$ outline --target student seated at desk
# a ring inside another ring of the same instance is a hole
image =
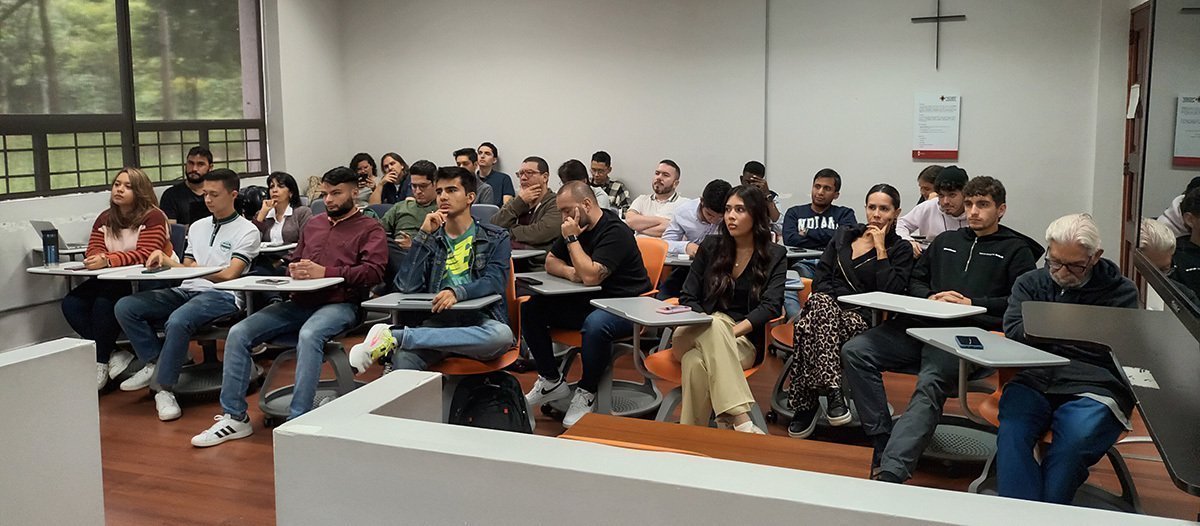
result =
[[[360,208],[365,208],[370,204],[370,200],[377,187],[377,166],[375,161],[371,155],[365,152],[361,152],[354,155],[349,165],[350,169],[356,172],[359,178],[357,184],[358,188],[358,192],[355,198],[355,204]]]
[[[1181,202],[1180,207],[1182,218],[1190,232],[1177,238],[1176,243],[1176,249],[1173,256],[1173,264],[1176,270],[1171,274],[1173,278],[1194,294],[1200,293],[1200,186],[1188,192]]]
[[[713,316],[711,324],[680,327],[675,334],[672,347],[673,357],[681,363],[683,392],[680,424],[707,426],[710,415],[716,413],[718,424],[743,432],[765,434],[751,422],[749,413],[755,400],[742,371],[755,363],[758,350],[753,342],[763,342],[766,324],[780,313],[786,272],[786,249],[773,241],[766,196],[754,186],[741,185],[729,192],[717,234],[703,239],[683,288],[680,304]]]
[[[930,165],[919,171],[918,178],[918,185],[920,197],[917,203],[918,205],[930,199],[936,199],[938,195],[935,189],[936,181],[937,177],[944,168],[942,165]]]
[[[297,183],[291,175],[285,172],[272,172],[267,179],[269,198],[264,200],[262,207],[255,216],[253,223],[261,231],[261,241],[275,245],[280,245],[296,243],[304,226],[312,215],[311,209],[300,204],[300,195]],[[289,253],[277,253],[268,258],[259,257],[255,262],[256,270],[269,271],[270,274],[283,274],[279,262],[288,258]]]
[[[857,224],[853,209],[833,204],[840,195],[842,180],[840,175],[833,169],[826,168],[819,171],[814,175],[811,190],[811,203],[792,207],[786,211],[782,227],[784,243],[789,246],[803,249],[818,250],[825,250],[837,229]],[[813,278],[815,274],[818,259],[809,259],[796,261],[791,267],[802,277]],[[799,298],[792,295],[785,295],[785,309],[788,320],[794,319],[800,312]],[[798,286],[797,282],[789,285]]]
[[[875,450],[872,465],[872,479],[901,483],[909,478],[936,428],[947,396],[957,385],[958,359],[906,335],[909,327],[932,325],[928,320],[900,315],[851,339],[842,347],[843,377],[852,394],[864,432],[871,438]],[[998,330],[1008,297],[1018,276],[1035,268],[1035,261],[1044,251],[1036,241],[999,223],[1006,210],[1004,186],[992,177],[975,177],[962,189],[969,227],[946,232],[935,238],[927,253],[916,261],[909,287],[909,295],[936,301],[985,307],[988,312],[973,317],[950,320],[950,326],[974,326],[989,330]],[[893,426],[881,374],[884,370],[918,374],[916,389],[906,409]]]
[[[1196,188],[1200,188],[1200,175],[1190,180],[1183,193],[1173,198],[1170,203],[1157,220],[1170,228],[1176,237],[1185,236],[1189,235],[1192,230],[1192,228],[1184,219],[1181,209],[1182,202],[1186,195]]]
[[[494,359],[512,347],[514,338],[508,320],[506,300],[497,301],[485,310],[453,311],[447,310],[458,302],[494,295],[505,296],[510,272],[511,245],[508,232],[496,226],[477,222],[471,215],[470,207],[474,202],[476,177],[458,166],[438,169],[435,179],[438,209],[427,214],[396,277],[396,289],[403,293],[435,293],[431,308],[432,315],[418,325],[401,328],[378,323],[371,328],[363,342],[351,348],[349,362],[360,375],[378,358],[392,353],[393,369],[424,370],[451,355],[459,355],[483,361]]]
[[[601,209],[594,203],[594,194],[586,183],[572,182],[558,190],[557,205],[563,218],[561,228],[562,238],[556,241],[546,259],[546,271],[552,275],[590,286],[601,286],[601,292],[555,296],[534,296],[522,306],[522,333],[535,360],[539,375],[535,385],[526,395],[530,407],[568,398],[573,398],[563,421],[564,427],[570,427],[584,415],[594,410],[595,397],[601,377],[609,365],[614,340],[632,335],[632,322],[589,305],[592,298],[635,297],[652,289],[633,231],[610,210]],[[579,329],[582,333],[582,376],[573,395],[554,359],[550,328]]]
[[[937,197],[917,205],[906,214],[899,218],[896,225],[897,234],[911,243],[914,255],[919,257],[922,251],[922,244],[912,238],[917,231],[929,242],[944,231],[955,230],[967,226],[962,189],[968,181],[967,172],[956,166],[949,166],[940,170],[935,180],[934,187]]]
[[[199,146],[195,146],[190,149],[186,155],[184,180],[170,187],[164,191],[160,200],[162,210],[172,223],[187,225],[209,215],[209,211],[205,204],[203,185],[204,177],[212,169],[213,155],[209,149]]]
[[[624,215],[632,202],[629,193],[623,182],[611,177],[612,165],[611,155],[604,151],[597,151],[592,155],[590,164],[591,178],[590,184],[594,187],[603,190],[609,197],[612,209],[620,215]]]
[[[677,189],[680,182],[681,170],[675,162],[669,159],[663,159],[656,167],[652,181],[652,193],[639,196],[632,202],[625,214],[625,221],[637,234],[660,238],[667,227],[680,199]]]
[[[575,159],[571,159],[558,166],[557,173],[561,184],[565,184],[572,181],[588,182],[588,171],[581,161]],[[612,208],[610,198],[604,190],[598,187],[592,187],[596,200],[597,205],[604,209]]]
[[[499,162],[498,148],[492,142],[482,142],[477,149],[478,163],[478,176],[480,181],[493,189],[494,199],[488,204],[494,204],[499,207],[513,199],[516,193],[511,176],[494,168]]]
[[[94,222],[85,254],[84,266],[90,269],[144,264],[148,256],[156,251],[173,251],[169,239],[167,217],[157,206],[158,202],[151,181],[140,169],[124,168],[117,175],[112,184],[109,208],[99,214]],[[67,322],[82,338],[95,341],[96,350],[96,376],[98,389],[102,389],[109,380],[123,373],[133,359],[127,351],[114,352],[120,328],[114,313],[114,305],[122,298],[132,293],[130,283],[121,281],[107,281],[90,278],[68,292],[61,302],[61,308]]]
[[[242,308],[243,299],[232,292],[215,289],[213,284],[238,278],[246,272],[259,251],[261,235],[252,222],[238,214],[234,205],[239,186],[239,175],[229,169],[218,169],[207,173],[203,185],[206,203],[212,215],[192,223],[188,230],[189,241],[182,263],[176,262],[172,255],[160,250],[150,254],[145,264],[147,268],[166,267],[225,266],[224,270],[207,276],[186,280],[178,287],[146,291],[123,298],[116,304],[116,316],[140,360],[147,365],[119,385],[124,392],[146,388],[155,377],[161,389],[154,397],[159,420],[168,421],[181,417],[181,411],[172,390],[179,378],[180,370],[187,358],[191,335],[216,320],[234,314]],[[156,325],[165,322],[163,339],[158,338]]]
[[[868,190],[865,209],[868,224],[839,227],[818,264],[812,292],[801,315],[794,323],[795,351],[788,374],[791,378],[788,393],[789,406],[796,412],[788,426],[788,435],[797,438],[807,438],[815,429],[819,407],[818,395],[825,394],[827,398],[826,416],[831,425],[838,426],[848,423],[852,417],[844,399],[840,351],[843,344],[869,328],[868,315],[856,308],[839,303],[838,298],[843,295],[880,291],[898,294],[906,294],[912,270],[913,258],[910,245],[894,233],[894,223],[901,211],[899,190],[887,184],[879,184]]]
[[[1069,504],[1089,475],[1088,468],[1101,459],[1123,430],[1132,430],[1130,419],[1135,400],[1123,373],[1109,352],[1060,344],[1033,344],[1040,348],[1071,360],[1067,366],[1025,369],[1006,384],[1000,400],[996,461],[998,492],[1001,496],[1056,503]],[[1100,234],[1090,214],[1072,214],[1053,221],[1046,230],[1048,249],[1045,267],[1025,273],[1015,283],[1003,318],[1006,337],[1025,342],[1022,303],[1026,301],[1053,302],[1138,309],[1138,291],[1113,262],[1102,258]],[[1054,435],[1039,464],[1033,451],[1044,434],[1052,430]]]
[[[530,248],[548,251],[561,237],[562,216],[557,205],[557,195],[548,189],[549,173],[548,163],[542,157],[530,156],[523,161],[517,173],[521,188],[516,197],[504,204],[492,219],[492,224],[509,230],[514,248]],[[530,264],[533,270],[541,270],[545,257],[530,258]]]
[[[388,240],[387,245],[389,256],[384,278],[385,289],[389,290],[405,256],[412,245],[412,239],[425,220],[426,216],[437,208],[433,183],[437,167],[429,160],[419,160],[413,164],[407,177],[411,193],[410,197],[393,205],[384,215],[381,221]]]
[[[374,190],[368,201],[370,205],[381,204],[392,204],[402,201],[411,195],[410,190],[409,166],[399,154],[394,152],[390,152],[383,155],[380,160],[384,176]]]
[[[772,227],[775,232],[782,233],[782,227],[783,215],[779,206],[779,194],[771,190],[765,176],[765,165],[758,161],[748,161],[744,166],[739,181],[744,185],[751,185],[756,187],[763,192],[767,199],[769,218],[772,222]]]
[[[470,148],[462,148],[453,152],[456,165],[465,169],[474,174],[478,174],[478,154],[477,150]],[[476,175],[477,179],[477,197],[476,202],[483,204],[493,204],[499,206],[502,204],[502,197],[494,197],[495,190]]]
[[[727,206],[726,199],[733,187],[726,181],[719,178],[708,183],[703,190],[701,198],[683,200],[676,209],[668,226],[662,237],[668,243],[668,255],[673,256],[685,255],[695,258],[704,239],[717,232]],[[661,299],[678,297],[688,276],[687,268],[674,267],[662,282],[658,296]]]
[[[288,419],[296,418],[312,409],[320,375],[325,343],[333,337],[354,327],[358,320],[359,304],[367,298],[370,289],[381,281],[387,259],[386,236],[379,222],[362,214],[355,205],[358,176],[347,168],[337,167],[324,174],[322,184],[327,212],[316,216],[305,227],[288,270],[292,280],[303,280],[336,277],[345,278],[341,284],[309,292],[294,292],[288,301],[274,303],[254,313],[231,328],[226,339],[220,402],[224,414],[215,416],[216,423],[190,440],[194,447],[208,447],[249,436],[254,431],[247,415],[246,394],[253,365],[250,350],[258,345],[286,335],[297,335],[295,381]]]

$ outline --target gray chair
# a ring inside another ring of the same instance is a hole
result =
[[[499,210],[498,206],[490,204],[473,204],[471,207],[471,215],[478,221],[490,224],[494,216]]]
[[[368,208],[375,212],[381,219],[394,204],[375,204],[373,205],[369,205]]]
[[[323,199],[319,199],[312,202],[309,206],[313,216],[324,213],[326,212],[326,208],[325,203]]]

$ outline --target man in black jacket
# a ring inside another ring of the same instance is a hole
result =
[[[931,325],[931,321],[900,315],[848,341],[842,349],[844,379],[852,394],[864,432],[872,439],[875,451],[872,463],[872,478],[890,482],[902,482],[910,478],[918,460],[936,429],[947,394],[957,389],[958,360],[951,355],[908,337],[905,331],[910,327]],[[1012,285],[1021,274],[1033,269],[1043,251],[1038,242],[998,223],[1006,210],[1004,186],[992,177],[974,177],[962,189],[969,227],[941,233],[914,265],[909,295],[937,301],[987,307],[987,312],[972,317],[952,320],[952,326],[970,325],[998,331]],[[916,389],[907,408],[893,427],[882,379],[883,370],[918,374]]]
[[[1130,430],[1129,417],[1134,404],[1133,396],[1110,352],[1069,345],[1039,345],[1041,349],[1071,359],[1067,366],[1029,369],[1018,374],[1006,385],[999,404],[999,428],[996,459],[999,494],[1003,496],[1065,504],[1069,503],[1088,476],[1088,469],[1113,445],[1123,429]],[[1053,221],[1045,233],[1049,248],[1045,267],[1021,275],[1013,288],[1003,320],[1006,337],[1022,342],[1025,338],[1021,305],[1026,300],[1131,308],[1138,308],[1138,291],[1131,281],[1122,276],[1116,264],[1101,258],[1100,237],[1092,217],[1086,214],[1072,214]],[[1034,446],[1052,428],[1054,436],[1039,466],[1033,455]]]

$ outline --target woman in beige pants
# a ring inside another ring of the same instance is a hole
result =
[[[697,252],[682,290],[680,304],[713,316],[712,324],[679,328],[675,336],[672,353],[681,364],[683,394],[681,424],[707,425],[710,414],[716,413],[719,423],[743,432],[764,433],[750,421],[749,412],[754,399],[742,370],[760,361],[762,349],[756,349],[754,342],[762,342],[766,323],[781,314],[786,273],[786,248],[771,242],[771,228],[765,196],[756,187],[744,185],[733,189],[727,197],[723,223],[719,225],[717,233],[705,239]]]

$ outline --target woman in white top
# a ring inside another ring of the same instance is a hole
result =
[[[296,180],[287,172],[272,172],[267,179],[269,198],[264,200],[262,207],[252,220],[262,234],[262,241],[270,245],[280,245],[297,243],[305,223],[312,217],[311,208],[300,205],[300,194]],[[290,251],[259,255],[255,262],[255,270],[267,270],[266,274],[283,274],[280,263],[290,255]],[[269,268],[260,269],[261,265]]]

